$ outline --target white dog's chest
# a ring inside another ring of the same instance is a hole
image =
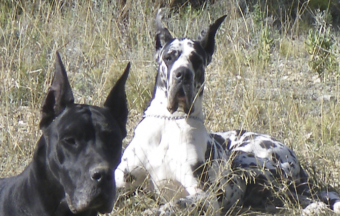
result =
[[[145,175],[150,175],[154,185],[158,188],[169,183],[169,180],[184,183],[183,187],[186,188],[196,187],[198,183],[196,179],[192,177],[193,167],[200,162],[204,162],[208,136],[204,124],[196,119],[187,119],[171,120],[149,117],[143,120],[136,128],[134,138],[127,149],[126,149],[122,158],[122,162],[118,169],[124,172],[128,172],[137,177],[142,173]],[[118,171],[117,175],[122,175]]]
[[[136,130],[135,133],[136,138],[138,138],[140,147],[144,150],[147,155],[146,167],[149,171],[160,178],[171,178],[176,176],[167,176],[169,175],[173,175],[174,172],[166,172],[170,170],[174,171],[188,171],[192,172],[192,170],[184,170],[183,164],[193,165],[199,161],[203,161],[207,143],[207,133],[203,123],[196,120],[189,119],[187,120],[183,119],[179,120],[168,120],[152,118],[148,118],[143,120]]]

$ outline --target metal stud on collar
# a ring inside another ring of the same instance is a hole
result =
[[[170,120],[175,120],[188,119],[192,119],[197,120],[203,123],[205,123],[203,122],[205,121],[200,118],[196,116],[186,116],[188,115],[182,116],[169,116],[153,115],[143,115],[144,118],[150,117],[163,119]]]

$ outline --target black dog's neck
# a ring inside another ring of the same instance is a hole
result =
[[[31,185],[31,189],[33,193],[40,193],[37,197],[41,197],[40,202],[45,203],[40,206],[47,206],[49,207],[44,209],[53,215],[57,212],[61,205],[67,205],[62,203],[65,197],[64,189],[60,184],[56,176],[48,175],[48,173],[51,173],[47,160],[47,154],[45,137],[42,135],[39,140],[37,144],[31,164],[24,170],[29,172],[29,180]]]
[[[8,178],[0,179],[0,191],[7,195],[6,200],[17,200],[16,209],[14,209],[9,205],[0,206],[0,213],[6,213],[9,215],[36,215],[37,212],[40,216],[61,215],[74,215],[72,214],[68,214],[66,210],[70,213],[66,204],[62,205],[64,197],[64,191],[60,184],[55,177],[47,174],[49,173],[46,158],[46,146],[45,139],[42,135],[37,144],[32,161],[21,174]],[[56,212],[60,212],[61,205],[65,209],[62,214],[56,214]],[[28,202],[27,205],[20,205],[25,202]],[[20,190],[20,196],[17,195]],[[0,193],[0,199],[3,198]]]

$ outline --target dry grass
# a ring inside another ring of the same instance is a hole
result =
[[[55,51],[60,51],[73,88],[76,102],[100,105],[103,101],[113,83],[124,68],[128,61],[132,61],[132,71],[127,84],[129,110],[128,136],[124,142],[128,143],[139,120],[152,95],[156,66],[153,60],[153,22],[155,11],[150,0],[137,0],[132,4],[129,0],[123,17],[114,1],[73,1],[67,5],[54,4],[37,0],[24,5],[18,1],[6,1],[0,5],[0,161],[0,176],[4,177],[20,173],[30,161],[35,144],[41,134],[38,129],[40,105],[50,81],[54,69]],[[207,70],[204,97],[204,111],[206,115],[206,125],[209,131],[221,131],[231,129],[243,129],[271,134],[295,150],[303,165],[322,186],[331,185],[339,192],[340,167],[339,158],[340,117],[338,67],[325,74],[325,82],[319,82],[317,75],[308,66],[309,57],[305,47],[306,31],[300,30],[301,23],[282,24],[281,30],[266,24],[256,25],[253,14],[242,17],[235,13],[230,0],[217,2],[203,11],[183,7],[179,13],[171,13],[165,22],[174,36],[195,38],[201,28],[223,14],[229,15],[217,34],[217,49],[212,62]],[[115,209],[113,215],[140,215],[142,211],[150,207],[155,207],[163,201],[148,192],[138,191],[135,195],[127,198]],[[268,27],[272,41],[268,50],[260,45],[263,40],[263,30]],[[287,210],[296,206],[288,202],[283,208]],[[243,210],[244,214],[257,213],[253,210]],[[269,59],[264,58],[258,54],[268,54]],[[241,209],[235,208],[234,213]],[[340,44],[338,38],[335,44]]]

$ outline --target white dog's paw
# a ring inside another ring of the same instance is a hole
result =
[[[220,215],[219,206],[217,201],[215,197],[211,197],[207,196],[204,192],[203,194],[198,194],[191,196],[184,197],[167,203],[159,207],[159,209],[149,209],[145,211],[143,215],[169,216],[178,215],[178,213],[186,215],[199,215],[203,213],[205,215]]]
[[[163,216],[172,216],[176,215],[175,212],[175,206],[172,202],[168,202],[170,203],[167,203],[161,206],[158,210],[158,215]]]
[[[176,215],[173,207],[172,204],[168,204],[163,205],[159,208],[153,208],[145,210],[142,214],[144,216],[174,216]]]
[[[196,212],[203,213],[206,215],[220,215],[220,207],[215,196],[211,197],[212,196],[208,196],[208,194],[203,193],[201,194],[197,194],[192,196],[188,196],[184,198],[181,198],[176,201],[176,205],[178,208],[185,209],[190,212]]]
[[[314,202],[310,204],[307,207],[302,210],[302,215],[314,215],[325,214],[325,213],[330,211],[330,210],[325,203],[321,202]]]
[[[178,207],[182,209],[189,208],[193,208],[197,205],[195,205],[197,201],[198,200],[195,200],[190,197],[186,197],[184,198],[180,198],[175,202]]]
[[[340,214],[340,201],[337,201],[339,202],[334,203],[333,207],[333,211],[338,214]]]
[[[142,212],[142,216],[155,216],[153,215],[158,216],[159,214],[158,209],[154,208],[150,209],[146,209],[146,210]]]

